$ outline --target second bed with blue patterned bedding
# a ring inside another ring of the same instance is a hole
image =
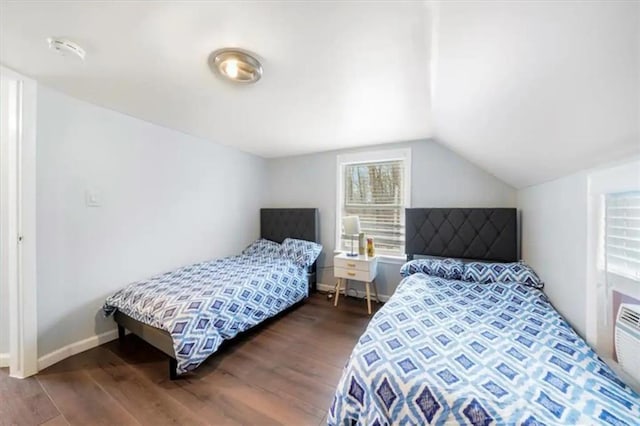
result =
[[[192,370],[218,349],[221,343],[275,315],[306,297],[308,292],[306,268],[287,258],[263,250],[262,252],[247,252],[241,255],[195,264],[142,281],[131,284],[107,299],[104,309],[108,315],[118,310],[136,320],[168,332],[172,338],[179,374]]]
[[[374,317],[359,340],[345,368],[328,415],[330,425],[447,424],[500,425],[534,425],[597,424],[640,425],[640,396],[622,382],[597,356],[554,309],[541,290],[520,284],[499,282],[482,284],[448,279],[417,273],[403,280],[390,300]]]

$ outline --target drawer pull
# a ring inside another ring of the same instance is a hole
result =
[[[356,276],[356,273],[354,272],[347,272],[347,275],[352,276]]]
[[[347,266],[350,267],[356,267],[356,264],[354,263],[347,263]]]

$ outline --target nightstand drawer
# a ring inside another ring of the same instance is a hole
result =
[[[340,268],[352,270],[368,272],[372,270],[373,261],[366,261],[354,259],[348,259],[336,257],[335,260],[335,267]]]
[[[348,269],[335,267],[334,270],[334,274],[336,278],[342,278],[351,280],[355,280],[365,282],[370,282],[375,278],[367,271],[361,271],[353,269]]]

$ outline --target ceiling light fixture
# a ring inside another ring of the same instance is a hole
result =
[[[225,48],[213,51],[209,58],[209,65],[215,73],[231,81],[239,83],[255,83],[262,77],[263,69],[261,64],[256,57],[244,50],[233,48]]]
[[[50,37],[47,40],[50,49],[63,56],[71,55],[72,56],[76,56],[83,60],[85,59],[86,54],[84,49],[76,43],[70,40],[66,39]]]

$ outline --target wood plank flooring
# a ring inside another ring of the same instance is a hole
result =
[[[168,380],[167,357],[131,334],[123,344],[114,341],[67,359],[26,380],[9,379],[7,369],[0,369],[0,425],[169,425],[318,425],[326,423],[326,414],[343,367],[355,343],[364,330],[370,318],[366,313],[366,304],[362,299],[341,298],[338,309],[322,294],[315,294],[299,307],[232,342],[211,357],[193,373],[175,381]]]

